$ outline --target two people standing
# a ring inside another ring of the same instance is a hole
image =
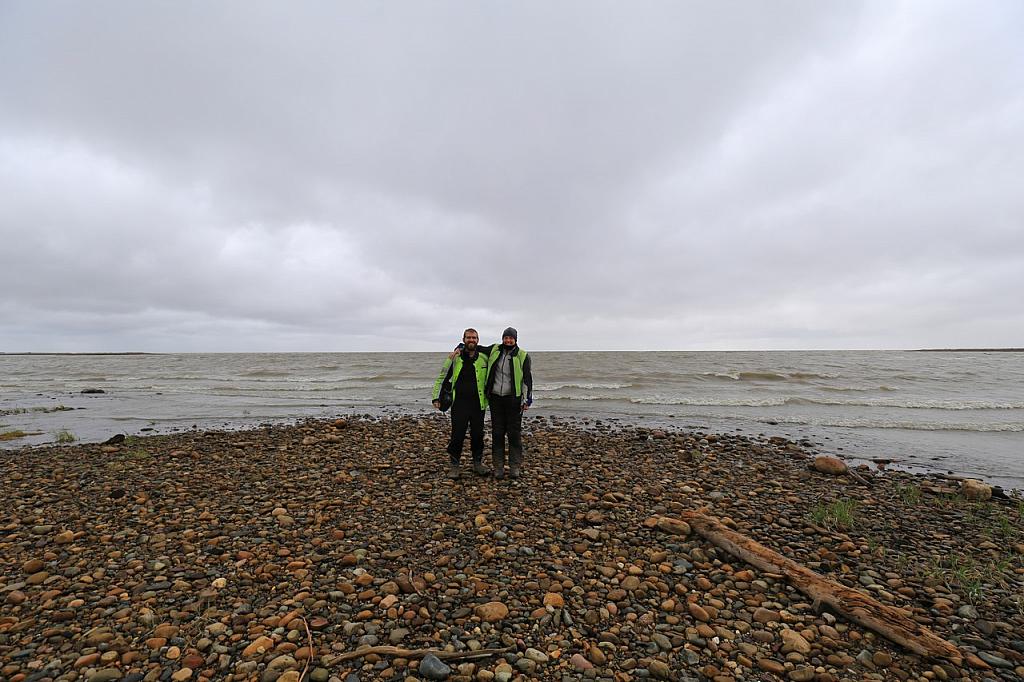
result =
[[[523,450],[521,435],[523,413],[532,403],[533,382],[530,357],[527,352],[519,347],[517,330],[509,326],[503,333],[501,344],[479,346],[479,334],[472,328],[465,330],[462,344],[447,359],[434,385],[432,401],[436,408],[441,409],[439,398],[443,389],[450,387],[452,394],[452,431],[447,450],[450,458],[449,477],[455,479],[461,476],[460,460],[467,428],[470,434],[474,473],[482,476],[491,473],[483,464],[483,414],[489,404],[491,411],[493,476],[500,481],[505,477],[505,444],[507,439],[509,472],[511,478],[519,478],[522,472]]]

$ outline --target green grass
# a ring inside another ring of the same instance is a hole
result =
[[[920,486],[911,484],[913,485],[902,486],[898,485],[897,488],[898,493],[904,502],[911,505],[917,505],[922,500],[922,490]]]
[[[62,429],[55,433],[56,442],[61,444],[74,442],[78,439],[72,432],[66,429]]]
[[[945,578],[948,587],[953,588],[959,587],[972,604],[984,595],[983,569],[971,556],[962,554],[952,554],[947,561],[948,571]]]
[[[840,499],[826,504],[820,501],[809,514],[811,520],[817,525],[827,528],[833,528],[850,529],[855,525],[856,515],[858,504],[856,500],[848,499]]]
[[[38,435],[39,432],[27,432],[19,430],[12,430],[10,431],[0,432],[0,441],[8,441],[23,438],[32,435]]]
[[[940,580],[949,589],[963,595],[969,603],[976,604],[985,598],[988,591],[994,584],[1005,590],[1011,589],[1016,582],[1016,559],[1010,554],[1005,554],[995,559],[983,563],[978,561],[971,555],[963,553],[954,553],[943,557],[930,557],[926,563],[917,565],[915,572],[918,576]],[[1018,608],[1022,605],[1019,601]]]
[[[1018,535],[1019,531],[1008,516],[1000,511],[996,516],[993,523],[994,534],[999,537],[1005,539],[1010,539],[1014,538]]]

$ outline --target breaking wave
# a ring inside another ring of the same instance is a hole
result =
[[[534,391],[554,391],[567,388],[572,389],[581,389],[585,390],[604,389],[612,390],[629,388],[634,385],[631,383],[622,383],[608,382],[606,383],[564,383],[535,387]]]
[[[877,419],[823,418],[799,417],[774,417],[769,420],[761,419],[766,423],[776,423],[832,427],[855,428],[898,429],[920,431],[957,431],[980,432],[1024,432],[1024,423],[987,423],[983,424],[969,423],[911,422],[905,421]]]

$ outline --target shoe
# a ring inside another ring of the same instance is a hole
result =
[[[505,477],[504,467],[494,469],[493,473],[493,477],[497,480],[503,480]]]
[[[510,477],[513,479],[517,479],[521,478],[521,471],[519,467],[512,467],[510,471]]]
[[[480,462],[473,462],[473,471],[476,475],[481,476],[486,476],[490,473],[488,469]]]
[[[460,465],[456,464],[449,464],[448,477],[453,480],[458,480],[461,476],[461,472]]]

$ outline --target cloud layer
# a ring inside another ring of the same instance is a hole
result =
[[[307,3],[286,9],[272,3],[3,3],[0,20],[0,351],[432,350],[446,345],[470,324],[491,340],[508,324],[518,326],[524,346],[538,349],[867,348],[1024,345],[1024,313],[1016,300],[1024,286],[1024,53],[1016,28],[1024,24],[1024,5],[996,1],[976,3],[628,3]]]

